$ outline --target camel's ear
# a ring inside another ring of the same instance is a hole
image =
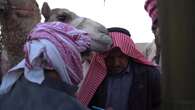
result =
[[[44,2],[42,7],[41,12],[43,15],[45,19],[46,22],[48,19],[49,19],[51,10],[47,2]]]

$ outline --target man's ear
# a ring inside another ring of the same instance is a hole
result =
[[[44,2],[42,7],[41,12],[45,19],[45,21],[49,21],[47,20],[49,19],[51,10],[47,2]]]

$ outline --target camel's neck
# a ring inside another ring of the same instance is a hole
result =
[[[31,17],[19,18],[13,19],[13,15],[12,17],[10,14],[11,18],[7,17],[8,18],[4,20],[4,23],[2,23],[2,30],[1,28],[2,34],[2,45],[4,46],[4,50],[6,50],[9,59],[12,64],[13,65],[17,64],[23,57],[23,46],[25,42],[26,38],[26,37],[30,31],[34,26],[35,25],[40,21],[39,17]],[[13,21],[15,22],[10,22]]]
[[[3,49],[7,51],[8,59],[9,59],[11,63],[12,61],[14,66],[16,64],[22,59],[23,55],[23,46],[25,42],[25,38],[27,37],[25,37],[27,34],[28,33],[22,30],[14,29],[16,30],[12,30],[8,31],[8,30],[2,32],[3,36],[2,43],[4,47]]]

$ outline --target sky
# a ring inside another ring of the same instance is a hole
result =
[[[144,6],[145,0],[105,0],[105,4],[103,0],[37,0],[38,3],[40,8],[41,8],[44,1],[48,2],[49,6],[52,8],[65,8],[75,13],[80,16],[89,18],[98,22],[102,24],[107,28],[112,27],[121,27],[125,28],[130,31],[133,41],[137,43],[147,42],[151,42],[154,38],[154,36],[151,30],[151,20],[147,13],[144,9]]]

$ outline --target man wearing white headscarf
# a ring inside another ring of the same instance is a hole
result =
[[[35,26],[28,36],[26,44],[24,46],[25,58],[17,65],[8,71],[3,77],[2,82],[0,88],[0,99],[1,103],[0,106],[0,110],[86,110],[83,106],[74,99],[74,95],[76,91],[78,85],[82,79],[82,63],[80,53],[86,51],[90,46],[91,39],[87,33],[83,31],[77,29],[67,24],[59,22],[49,22],[47,23],[41,23]]]

